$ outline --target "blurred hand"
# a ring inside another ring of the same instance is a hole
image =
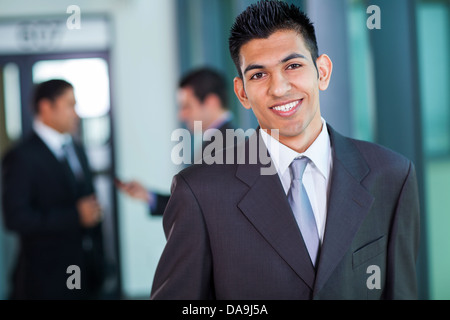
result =
[[[122,191],[133,198],[144,201],[147,203],[149,203],[151,199],[148,190],[139,182],[134,180],[129,182],[123,182],[119,180],[116,179],[116,186]]]
[[[96,225],[101,221],[102,217],[102,212],[101,207],[96,198],[94,194],[86,197],[81,198],[77,203],[77,208],[79,213],[81,224],[85,227],[92,227]]]

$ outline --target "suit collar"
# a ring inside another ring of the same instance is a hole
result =
[[[59,160],[63,155],[62,146],[66,143],[71,143],[72,139],[69,133],[61,133],[43,123],[41,120],[35,119],[33,123],[33,127],[34,133],[38,135],[39,137],[53,153]]]
[[[369,168],[365,160],[359,151],[354,144],[350,139],[343,136],[337,132],[328,124],[328,130],[330,138],[331,145],[333,150],[333,159],[336,160],[337,159],[344,167],[348,172],[356,181],[361,182],[365,176],[370,172]]]
[[[271,159],[267,149],[259,133],[260,127],[256,131],[243,145],[236,147],[236,159],[238,166],[236,176],[251,187],[263,172],[277,174],[277,170]],[[329,125],[327,125],[332,150],[333,164],[332,176],[335,171],[334,164],[338,164],[338,171],[344,169],[351,178],[359,183],[366,177],[370,170],[364,158],[351,140],[341,135],[337,132]],[[260,170],[266,168],[267,170]]]
[[[330,173],[331,153],[331,148],[329,135],[326,122],[322,117],[322,128],[320,133],[313,143],[309,147],[305,152],[299,153],[283,144],[263,130],[260,133],[263,140],[269,151],[272,160],[280,176],[283,176],[294,159],[298,157],[305,156],[310,159],[317,169],[320,174],[326,179],[328,179]]]

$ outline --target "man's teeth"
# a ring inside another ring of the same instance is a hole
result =
[[[296,101],[285,105],[274,107],[273,108],[274,110],[279,111],[286,112],[292,110],[298,103],[298,101]]]

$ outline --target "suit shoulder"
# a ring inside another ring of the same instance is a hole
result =
[[[362,157],[369,167],[373,169],[382,169],[391,168],[399,170],[409,170],[412,164],[411,160],[397,152],[379,144],[371,142],[356,139],[344,136],[335,131],[332,127],[328,125],[332,147],[336,149],[342,159],[349,162],[353,162],[358,158]]]
[[[229,159],[228,163],[225,156],[221,153],[216,154],[217,158],[210,158],[204,159],[204,162],[200,164],[193,164],[178,173],[191,187],[198,187],[202,189],[214,186],[227,184],[232,182],[236,175],[237,163],[234,159]]]
[[[212,179],[216,180],[219,177],[224,177],[230,174],[234,175],[235,171],[235,167],[233,165],[224,163],[212,163],[210,164],[204,163],[200,164],[194,164],[180,171],[178,175],[182,176],[186,181],[201,181],[206,182]]]
[[[413,165],[412,161],[403,155],[393,150],[381,145],[371,142],[353,139],[349,139],[357,148],[366,161],[372,168],[377,167],[386,169],[390,169],[395,172],[408,172]]]
[[[236,164],[238,164],[240,160],[239,159],[245,151],[245,141],[241,142],[243,143],[230,145],[223,149],[218,150],[214,153],[204,157],[199,164],[192,164],[186,168],[179,172],[179,174],[189,181],[192,178],[197,178],[204,179],[210,177],[225,176],[228,174],[234,175],[236,168]]]
[[[4,153],[3,160],[4,162],[11,161],[16,161],[16,160],[29,158],[32,153],[35,146],[35,142],[33,136],[29,136],[16,142],[9,148],[5,154]]]

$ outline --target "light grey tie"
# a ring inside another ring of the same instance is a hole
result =
[[[62,149],[65,157],[73,173],[77,180],[79,180],[83,178],[84,174],[83,175],[83,170],[80,163],[77,155],[73,145],[71,142],[67,142],[62,145]]]
[[[314,214],[308,197],[302,181],[304,171],[308,163],[309,159],[305,157],[293,160],[290,166],[292,174],[292,181],[288,195],[288,199],[307,248],[313,265],[315,266],[320,242]]]

